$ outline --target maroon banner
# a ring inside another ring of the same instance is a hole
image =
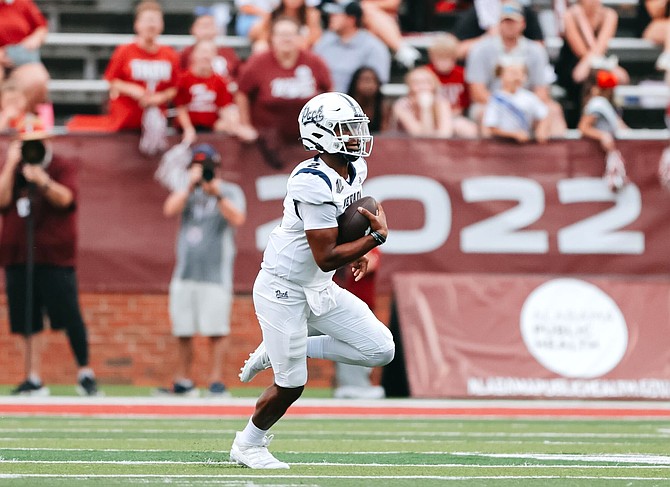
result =
[[[609,191],[602,180],[604,156],[595,144],[587,141],[558,141],[543,145],[521,145],[487,141],[444,141],[376,136],[365,190],[384,204],[391,232],[383,251],[380,290],[389,290],[390,276],[402,271],[436,271],[449,272],[666,275],[670,273],[667,245],[670,240],[670,195],[657,182],[656,169],[665,143],[660,141],[620,141],[631,183],[617,195]],[[176,222],[162,217],[162,204],[168,193],[152,178],[159,159],[140,156],[137,136],[132,134],[62,136],[55,140],[56,151],[79,162],[81,184],[79,273],[83,291],[165,292],[172,271]],[[200,136],[200,141],[213,143],[223,154],[223,177],[241,185],[247,198],[248,222],[239,230],[235,282],[237,292],[249,292],[261,261],[266,238],[281,216],[286,178],[293,166],[310,155],[299,146],[270,148],[265,144],[241,144],[232,139],[211,134]],[[0,153],[4,153],[7,139],[0,140]]]
[[[668,282],[637,279],[595,279],[479,275],[452,275],[433,273],[402,273],[394,276],[393,281],[409,385],[412,397],[536,397],[559,398],[629,398],[670,399],[670,329],[670,286]]]

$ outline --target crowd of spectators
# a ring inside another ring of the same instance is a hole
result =
[[[607,52],[607,45],[616,32],[618,17],[614,9],[603,6],[600,0],[580,0],[562,10],[558,22],[565,39],[554,69],[550,62],[536,10],[515,0],[473,0],[458,16],[451,33],[431,34],[427,60],[404,40],[398,19],[400,0],[235,0],[234,26],[221,25],[214,14],[200,7],[191,29],[195,43],[179,52],[158,42],[164,26],[160,2],[144,0],[136,7],[134,42],[116,48],[103,75],[110,85],[108,116],[76,116],[66,124],[71,131],[141,130],[144,113],[152,106],[174,115],[172,125],[183,133],[183,142],[195,143],[199,129],[219,131],[272,149],[277,142],[296,142],[292,121],[305,101],[318,93],[333,90],[351,93],[375,118],[375,131],[395,131],[419,137],[464,138],[500,136],[492,120],[504,120],[504,126],[514,119],[529,128],[528,141],[562,137],[568,125],[576,128],[586,101],[585,80],[594,69],[610,72],[619,84],[631,81],[628,75]],[[25,90],[29,111],[45,100],[48,75],[39,60],[39,48],[47,33],[47,23],[31,0],[21,0],[0,5],[12,15],[0,16],[0,33],[5,19],[14,19],[6,35],[0,34],[2,75]],[[660,44],[666,43],[667,16],[661,15],[656,0],[644,1],[649,19],[642,36]],[[248,37],[252,55],[242,61],[231,47],[216,46],[217,36],[229,32]],[[392,72],[405,69],[406,96],[384,101],[383,88],[390,81]],[[553,83],[565,88],[565,100],[577,108],[567,124],[561,105],[550,96]],[[517,93],[501,87],[506,72],[524,81]],[[538,98],[532,117],[517,100],[536,100],[526,94],[528,90]],[[548,133],[536,136],[537,115],[547,112],[539,126]],[[5,129],[13,108],[8,107],[9,113],[0,113],[0,121]],[[506,68],[515,57],[523,69]],[[662,54],[658,64],[662,69],[669,53]],[[369,85],[355,86],[354,73],[361,77],[356,80]],[[32,83],[23,82],[24,69]]]

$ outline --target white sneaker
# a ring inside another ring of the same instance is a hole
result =
[[[670,52],[666,51],[665,51],[661,53],[661,54],[657,59],[655,66],[657,70],[661,71],[666,70],[670,70]]]
[[[409,69],[413,68],[419,59],[421,59],[421,53],[415,48],[407,44],[402,44],[396,52],[394,58],[406,68]]]
[[[271,367],[271,363],[263,342],[262,341],[255,351],[249,354],[249,359],[246,360],[240,372],[239,377],[242,382],[250,382],[258,373]]]
[[[269,451],[268,447],[274,435],[264,436],[262,445],[248,445],[242,444],[239,440],[240,432],[236,432],[236,436],[231,448],[230,455],[230,460],[244,466],[254,469],[290,469],[289,465],[276,459]]]
[[[381,399],[385,398],[385,389],[381,386],[340,386],[335,389],[333,397],[337,399]]]

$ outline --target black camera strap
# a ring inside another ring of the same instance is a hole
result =
[[[34,203],[35,183],[29,182],[27,186],[26,201],[23,215],[20,215],[25,219],[26,235],[26,261],[25,300],[25,333],[28,341],[32,335],[34,290],[34,253],[35,231],[34,211],[33,210]],[[32,346],[26,346],[25,362],[26,376],[30,374],[31,370],[32,354]]]

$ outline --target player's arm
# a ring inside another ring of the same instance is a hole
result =
[[[328,272],[339,268],[362,257],[379,244],[370,234],[354,241],[337,245],[338,227],[305,230],[306,236],[315,260],[321,270]],[[388,234],[388,229],[385,214],[381,204],[378,204],[378,214],[374,215],[364,208],[358,208],[360,212],[370,220],[371,229],[386,238]]]

